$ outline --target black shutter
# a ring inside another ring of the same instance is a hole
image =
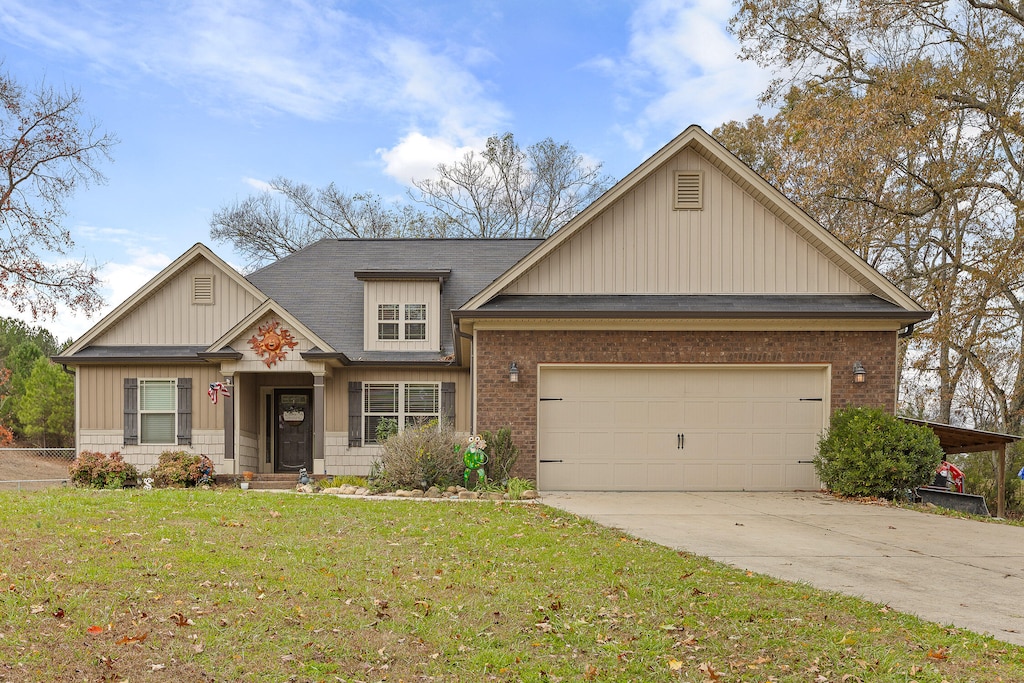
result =
[[[138,432],[138,378],[124,378],[124,404],[123,443],[125,446],[132,445],[137,445],[139,441]]]
[[[359,447],[363,445],[362,430],[362,382],[349,382],[348,397],[349,429],[348,443],[350,447]]]
[[[453,428],[455,424],[455,382],[441,382],[440,404],[441,418]]]
[[[177,445],[191,445],[192,441],[192,378],[187,377],[177,379]]]

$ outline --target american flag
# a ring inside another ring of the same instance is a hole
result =
[[[221,382],[216,382],[214,383],[210,383],[208,391],[208,395],[213,404],[218,404],[219,396],[222,394],[226,397],[230,397],[230,393],[227,387]]]

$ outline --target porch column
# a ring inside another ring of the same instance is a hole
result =
[[[1000,518],[1005,518],[1005,503],[1006,493],[1005,489],[1006,469],[1006,443],[1001,443],[998,449],[998,462],[997,509],[997,516]]]
[[[223,396],[224,424],[224,460],[235,460],[235,431],[234,398],[235,387],[233,383],[233,376],[225,376],[223,379],[224,386],[228,388],[227,394]]]
[[[321,374],[314,374],[313,379],[313,456],[314,460],[324,460],[325,454],[325,376]]]

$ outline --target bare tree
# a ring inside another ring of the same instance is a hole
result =
[[[278,259],[321,239],[358,238],[384,238],[430,236],[437,227],[432,217],[410,206],[388,207],[379,195],[371,193],[348,194],[341,191],[332,183],[321,189],[280,177],[270,180],[270,189],[220,209],[211,217],[211,238],[221,242],[227,242],[248,259],[250,269]]]
[[[74,90],[58,90],[44,85],[30,91],[18,84],[10,74],[0,74],[0,219],[4,238],[0,240],[0,296],[20,311],[29,310],[34,317],[55,315],[59,303],[91,313],[102,305],[95,265],[67,260],[75,243],[62,224],[66,211],[64,203],[79,186],[106,180],[98,169],[99,162],[110,159],[110,149],[118,142],[112,134],[100,131],[95,123],[83,116],[81,94]]]
[[[469,152],[458,162],[437,165],[438,178],[414,181],[413,199],[425,205],[444,218],[454,235],[485,238],[502,237],[545,237],[563,225],[611,186],[611,178],[601,172],[602,163],[589,161],[568,143],[556,143],[549,137],[522,150],[511,132],[489,137],[482,153]]]

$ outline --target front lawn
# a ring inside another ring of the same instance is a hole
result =
[[[542,505],[340,499],[336,497],[215,490],[97,491],[56,489],[37,493],[0,493],[0,681],[785,681],[849,683],[855,681],[1024,681],[1024,649],[958,629],[927,623],[874,604],[750,574],[632,538]]]

